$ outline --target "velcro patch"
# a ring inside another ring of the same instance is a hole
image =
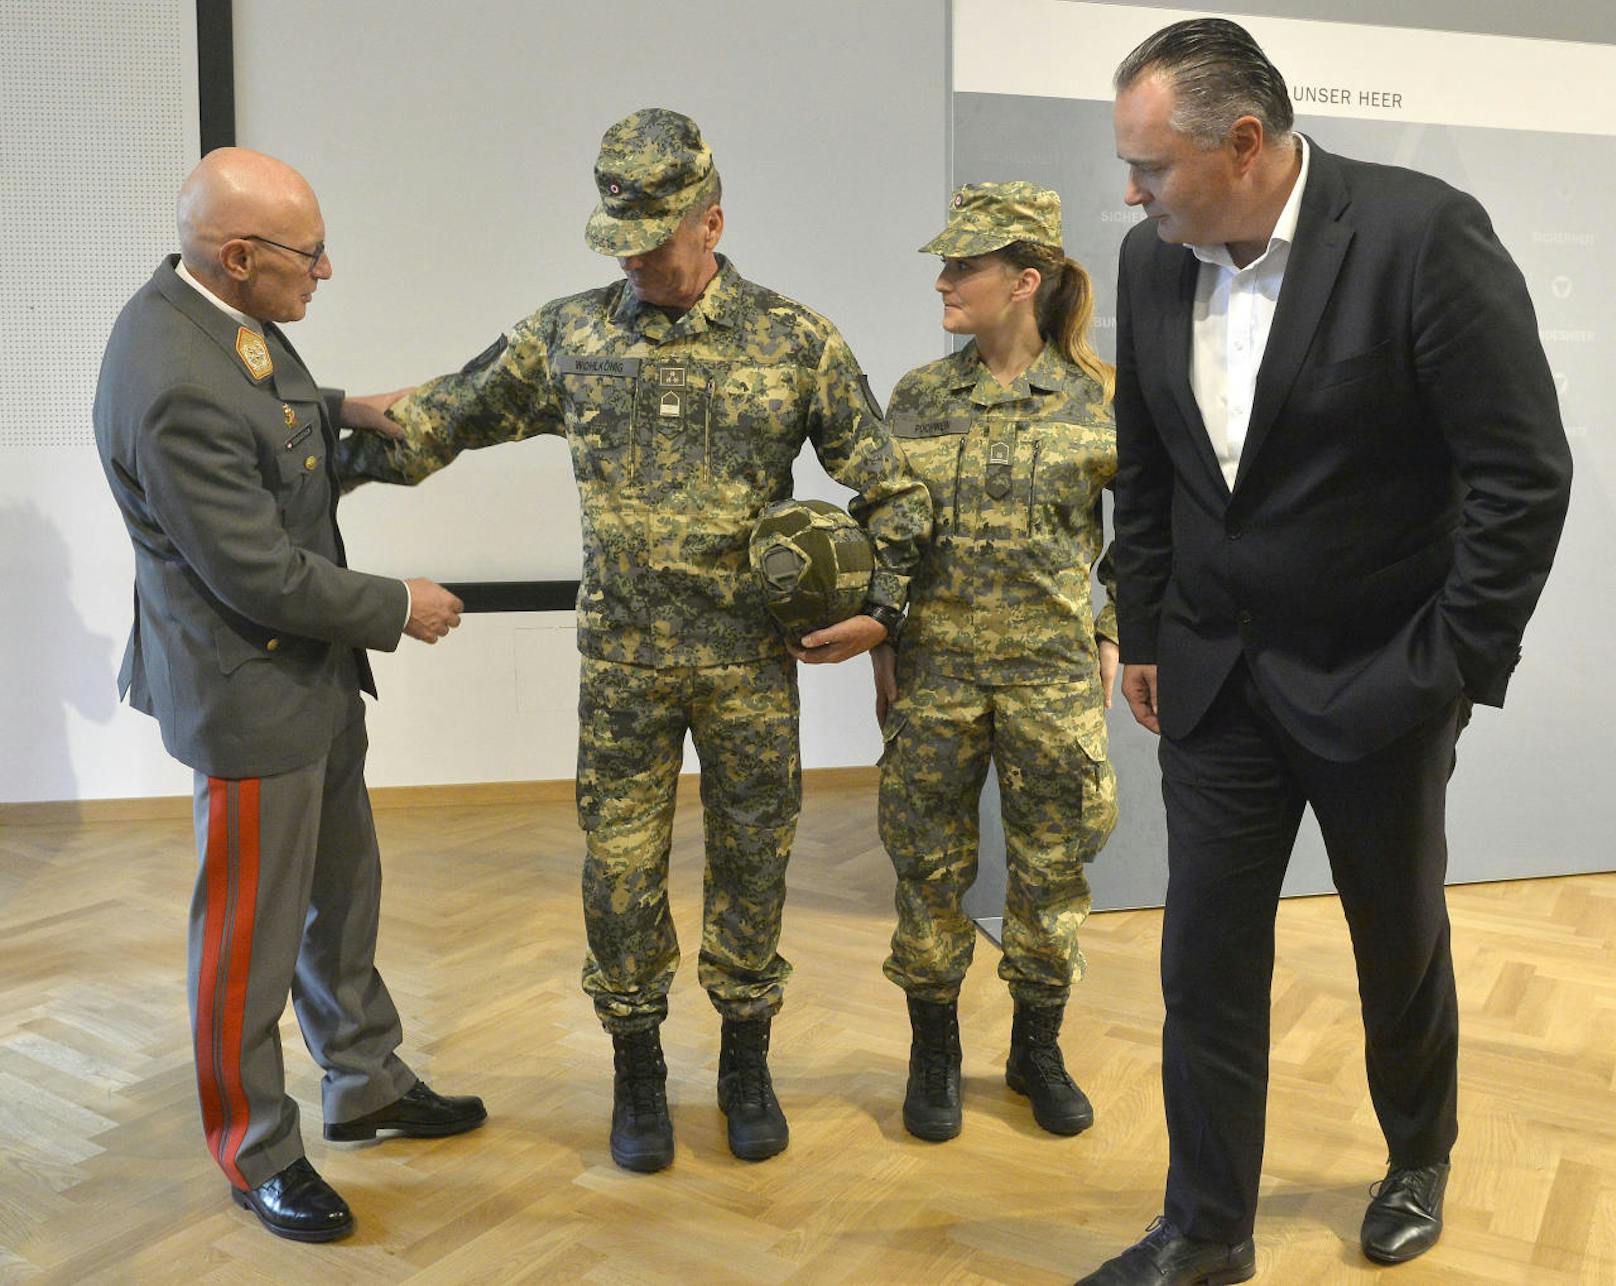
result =
[[[466,375],[474,374],[492,364],[508,347],[508,337],[502,333],[494,343],[467,362],[461,369],[461,374]]]

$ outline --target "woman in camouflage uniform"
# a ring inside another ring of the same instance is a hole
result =
[[[957,995],[972,954],[975,930],[960,906],[977,868],[978,799],[991,756],[999,774],[1008,864],[1001,975],[1016,1006],[1006,1082],[1030,1098],[1038,1124],[1056,1134],[1076,1134],[1093,1123],[1093,1107],[1066,1071],[1057,1039],[1072,980],[1084,968],[1076,934],[1091,905],[1084,865],[1102,847],[1116,823],[1115,777],[1108,761],[1105,717],[1118,658],[1113,607],[1091,616],[1090,575],[1102,543],[1101,495],[1116,469],[1111,370],[1088,345],[1093,293],[1087,272],[1061,250],[1059,196],[1026,182],[968,184],[954,194],[946,230],[921,250],[944,257],[939,281],[945,330],[975,337],[961,352],[910,371],[893,391],[887,424],[934,501],[935,530],[911,586],[908,620],[898,645],[875,653],[877,709],[884,735],[879,812],[880,834],[896,868],[898,921],[884,972],[907,993],[913,1036],[904,1121],[911,1134],[934,1141],[953,1138],[961,1128]]]

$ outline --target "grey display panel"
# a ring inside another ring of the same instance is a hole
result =
[[[1609,671],[1610,578],[1603,552],[1616,544],[1612,496],[1616,458],[1602,412],[1616,394],[1608,343],[1616,328],[1616,137],[1401,123],[1298,115],[1298,127],[1333,152],[1432,172],[1479,197],[1526,277],[1557,384],[1578,470],[1572,509],[1553,576],[1528,632],[1506,711],[1481,710],[1461,741],[1449,808],[1450,880],[1460,882],[1610,869],[1616,808],[1604,783],[1608,753],[1603,732],[1616,718],[1616,688]],[[1138,214],[1122,204],[1123,168],[1115,159],[1110,102],[999,94],[954,94],[954,180],[1025,178],[1056,188],[1063,196],[1067,250],[1086,264],[1095,278],[1097,347],[1112,357],[1117,247]],[[1120,702],[1109,719],[1123,821],[1091,871],[1098,908],[1160,904],[1166,887],[1165,835],[1154,739],[1136,726]],[[984,795],[984,847],[971,913],[991,918],[1002,903],[1003,849],[992,783]],[[1332,888],[1321,840],[1308,817],[1283,891],[1289,896]]]

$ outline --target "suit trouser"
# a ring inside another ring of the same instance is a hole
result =
[[[605,1029],[619,1035],[656,1026],[667,1014],[667,994],[681,957],[666,893],[677,785],[687,729],[700,759],[706,857],[699,981],[723,1017],[751,1021],[777,1012],[792,967],[778,952],[785,895],[785,874],[801,802],[796,663],[788,658],[710,666],[652,668],[585,657],[581,666],[577,804],[586,839],[582,886],[588,948],[581,980]]]
[[[1077,936],[1092,903],[1084,865],[1101,849],[1117,822],[1115,775],[1106,755],[1105,725],[1094,682],[1086,680],[991,686],[935,673],[904,674],[899,699],[887,714],[879,791],[878,831],[896,870],[897,921],[884,973],[914,999],[943,1004],[954,1002],[973,955],[976,933],[961,904],[978,873],[979,799],[991,757],[998,771],[1006,850],[1007,881],[1000,974],[1018,1004],[1063,1007],[1085,966]]]
[[[1327,761],[1303,749],[1279,726],[1241,662],[1198,727],[1180,741],[1162,737],[1159,750],[1168,825],[1169,871],[1161,965],[1166,1014],[1163,1037],[1163,1083],[1170,1147],[1165,1215],[1191,1237],[1233,1243],[1252,1234],[1265,1128],[1275,916],[1283,878],[1304,806],[1311,806],[1320,827],[1354,949],[1365,1034],[1369,1089],[1393,1162],[1416,1167],[1445,1160],[1456,1137],[1457,1006],[1444,887],[1447,857],[1444,822],[1447,783],[1453,767],[1460,701],[1375,754],[1350,762]]]
[[[208,1147],[234,1187],[254,1188],[303,1155],[297,1103],[286,1094],[278,1024],[290,993],[305,1043],[325,1074],[321,1086],[325,1121],[348,1121],[394,1101],[412,1088],[417,1079],[394,1052],[402,1037],[399,1016],[374,963],[381,881],[379,856],[363,771],[367,742],[362,701],[356,691],[351,720],[320,759],[293,771],[262,778],[224,779],[195,774],[195,825],[201,866],[189,917],[189,990],[199,1095]]]

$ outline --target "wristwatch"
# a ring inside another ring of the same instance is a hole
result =
[[[879,622],[886,630],[886,642],[890,644],[896,642],[906,619],[905,614],[898,609],[886,604],[868,603],[864,608],[864,613]]]

